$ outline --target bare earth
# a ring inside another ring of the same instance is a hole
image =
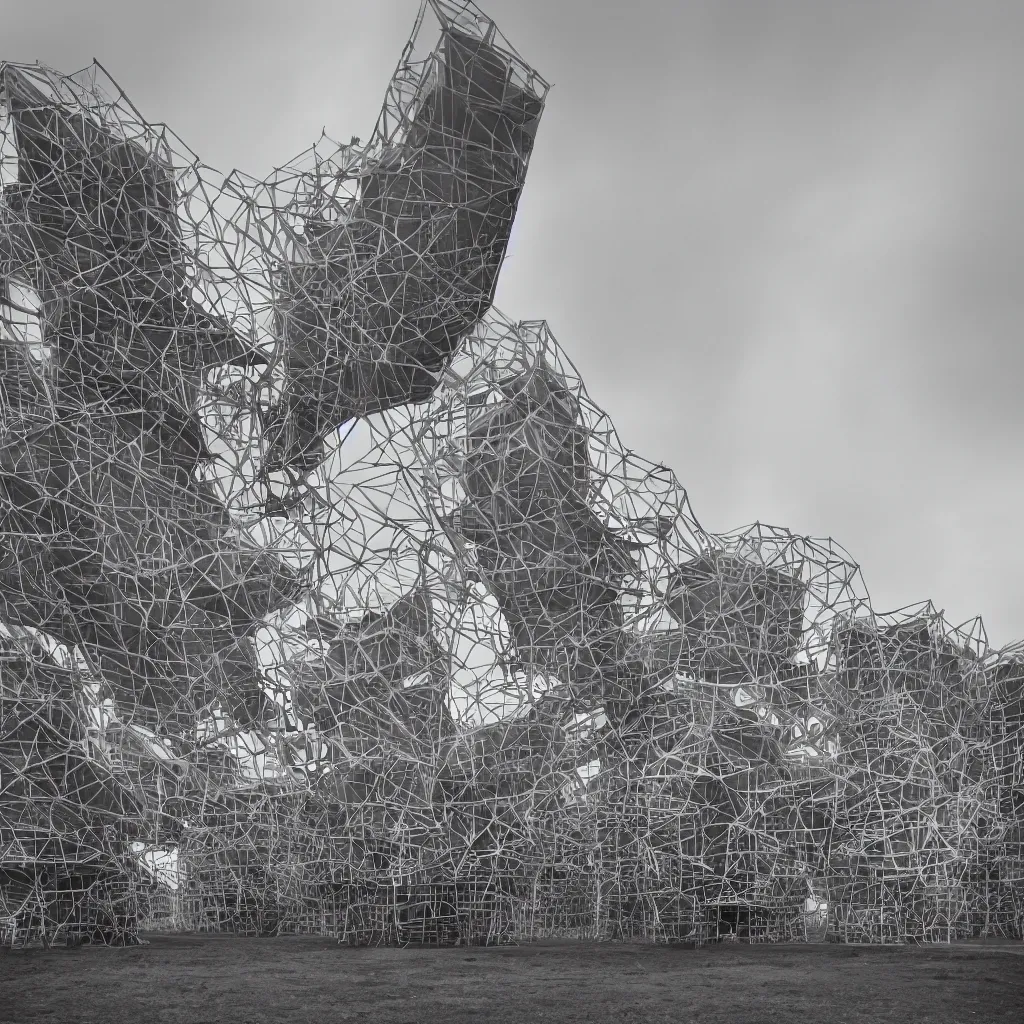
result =
[[[145,946],[0,953],[0,1023],[53,1022],[159,1024],[387,1022],[398,1024],[535,1022],[782,1022],[846,1024],[887,1021],[953,1022],[1024,1021],[1024,943],[946,947],[750,946],[726,943],[697,950],[612,944],[550,943],[519,947],[422,949],[348,948],[329,940],[304,938],[246,939],[223,936],[158,936]]]

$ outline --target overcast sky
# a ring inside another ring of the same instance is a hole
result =
[[[860,562],[877,610],[931,597],[956,623],[981,612],[994,645],[1024,637],[1024,458],[1024,348],[1018,340],[1024,311],[1024,114],[1024,3],[892,0],[481,0],[522,55],[553,83],[497,302],[516,319],[546,318],[597,402],[609,411],[626,446],[677,471],[705,528],[723,530],[758,520],[837,540]],[[416,0],[160,0],[0,0],[3,57],[74,71],[97,57],[150,120],[165,121],[210,165],[263,175],[311,144],[324,126],[333,137],[368,136],[417,6]]]

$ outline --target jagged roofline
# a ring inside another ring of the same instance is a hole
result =
[[[784,556],[786,549],[802,542],[809,542],[838,566],[847,567],[852,576],[861,577],[861,566],[835,538],[813,538],[809,535],[795,534],[787,527],[768,524],[761,521],[715,533],[705,531],[691,508],[696,535],[705,540],[707,552],[729,553],[745,546],[751,538],[767,541],[776,547],[781,568],[787,565]],[[871,614],[881,620],[895,624],[909,617],[939,618],[949,632],[958,636],[966,643],[980,643],[983,650],[988,650],[987,638],[981,618],[975,617],[958,624],[950,623],[930,598],[885,612],[872,610]],[[546,344],[551,345],[557,354],[558,366],[555,371],[569,378],[569,388],[579,397],[583,397],[594,409],[599,408],[590,398],[581,374],[572,359],[554,339],[549,322],[545,319],[519,320],[515,328],[546,339]],[[671,468],[647,462],[653,471],[662,470],[669,474],[673,485],[684,495],[689,495]],[[504,325],[513,323],[495,308],[489,316]],[[1008,651],[1024,646],[1024,641],[1018,641],[1001,648]],[[604,413],[612,433],[618,439],[618,434],[608,413]],[[864,590],[865,604],[870,608],[870,598]],[[623,450],[633,456],[633,450],[623,446]],[[765,565],[773,565],[771,559]]]
[[[679,493],[700,552],[750,557],[767,568],[790,569],[793,561],[806,561],[807,554],[794,549],[807,544],[826,563],[827,571],[843,573],[845,582],[856,582],[863,616],[876,618],[880,624],[896,625],[908,619],[926,618],[947,635],[958,640],[961,645],[990,656],[1024,647],[1024,641],[1012,642],[996,651],[990,651],[982,619],[978,616],[953,624],[930,598],[884,612],[874,609],[864,582],[860,563],[835,539],[793,533],[789,528],[760,521],[714,533],[706,530],[693,510],[687,490],[670,467],[649,462],[622,443],[609,413],[601,409],[590,397],[584,380],[572,358],[555,339],[550,323],[545,319],[524,319],[515,321],[493,307],[485,322],[497,325],[499,330],[515,330],[540,339],[538,352],[541,360],[554,355],[555,363],[549,368],[564,380],[572,394],[601,415],[606,428],[621,450],[654,473],[665,474],[673,489]],[[529,374],[531,367],[524,365],[520,372]],[[456,382],[460,381],[459,374],[452,372]]]
[[[431,3],[429,4],[424,4],[421,9],[420,18],[425,13],[427,6],[434,8],[438,13],[439,16],[449,16],[453,9],[453,5],[446,5]],[[487,31],[493,34],[494,28],[493,23]],[[19,66],[29,68],[30,66]],[[728,535],[722,535],[723,538]],[[527,321],[527,326],[529,326]]]

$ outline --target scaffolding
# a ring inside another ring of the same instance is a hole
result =
[[[873,609],[856,564],[839,546],[759,524],[724,535],[704,530],[673,473],[626,450],[543,321],[510,321],[491,306],[549,87],[471,2],[424,1],[368,143],[320,143],[263,180],[212,171],[165,127],[149,124],[98,65],[69,77],[38,65],[0,63],[0,945],[135,941],[142,929],[329,935],[350,943],[495,943],[562,937],[654,942],[752,941],[939,942],[992,934],[1020,937],[1024,918],[1024,647],[989,650],[980,621],[953,628],[930,603],[884,615]]]

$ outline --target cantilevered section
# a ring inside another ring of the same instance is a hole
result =
[[[416,48],[430,23],[422,18],[394,76],[376,131],[363,155],[349,167],[355,196],[338,210],[314,189],[299,256],[281,271],[277,314],[286,367],[278,459],[286,466],[300,468],[316,464],[321,436],[347,420],[429,398],[462,337],[473,328],[490,306],[528,166],[548,86],[471,5],[432,0],[430,6],[440,24],[440,40],[424,59],[416,58]]]

